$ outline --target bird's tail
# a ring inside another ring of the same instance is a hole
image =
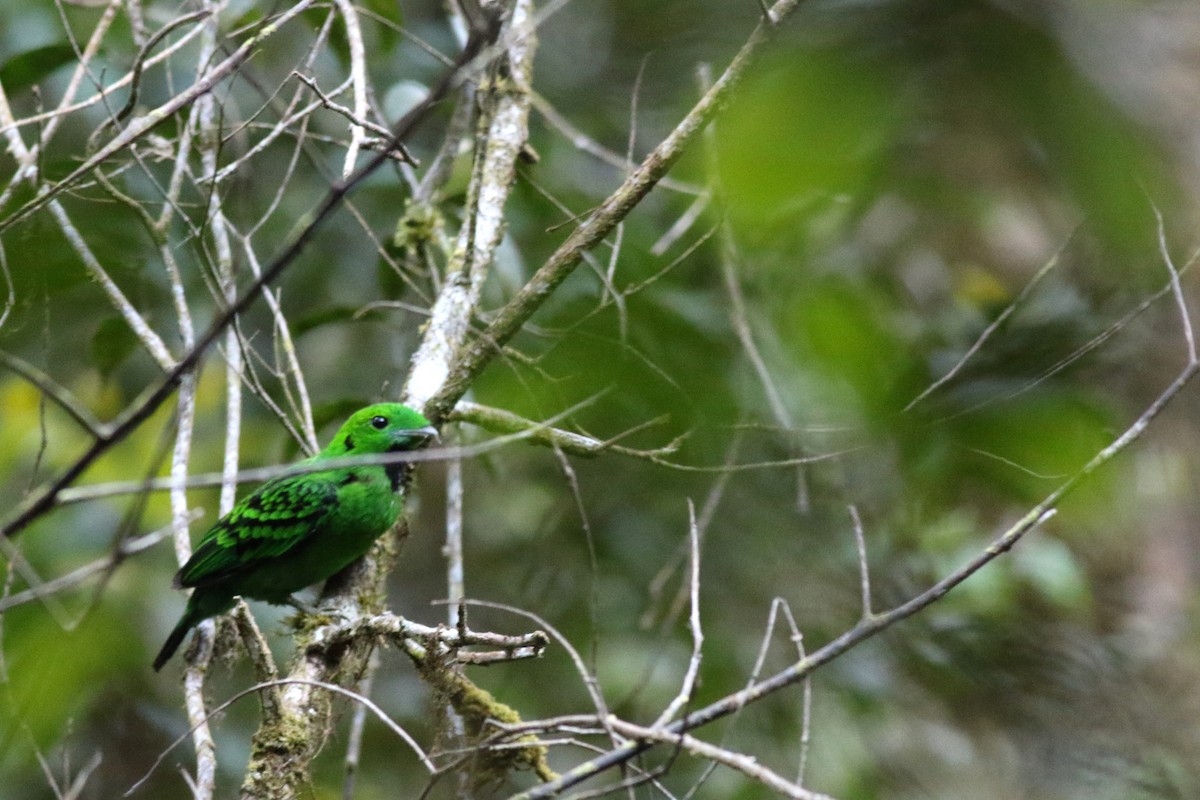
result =
[[[182,643],[188,632],[195,623],[190,614],[185,613],[178,623],[173,629],[153,662],[153,670],[158,671],[172,656]]]

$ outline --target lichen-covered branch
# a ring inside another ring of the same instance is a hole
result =
[[[463,345],[477,310],[480,291],[504,232],[504,207],[515,177],[515,160],[527,140],[528,91],[534,44],[532,32],[508,37],[508,47],[489,67],[476,95],[480,108],[476,154],[463,226],[459,233],[443,285],[402,395],[408,404],[421,410],[441,387]],[[261,727],[254,738],[250,763],[242,787],[242,798],[271,798],[293,796],[306,784],[310,761],[322,748],[332,722],[329,694],[319,689],[319,684],[354,681],[364,668],[373,637],[357,637],[343,644],[331,643],[327,648],[308,644],[290,669],[289,682],[280,694],[277,720]],[[326,585],[321,607],[346,620],[381,611],[383,580],[393,564],[406,529],[402,523],[393,534],[384,537],[369,557]],[[518,0],[505,29],[521,33],[533,7],[529,0]]]
[[[517,158],[528,140],[528,116],[531,102],[530,83],[535,42],[532,30],[524,35],[514,35],[508,52],[492,64],[475,92],[480,114],[476,134],[477,148],[467,195],[466,216],[460,229],[446,271],[445,284],[434,305],[426,332],[415,356],[403,394],[405,401],[418,409],[428,408],[430,398],[441,391],[463,348],[478,306],[480,293],[505,230],[504,209],[514,181]],[[525,30],[532,6],[523,0],[515,5],[508,29],[517,32]]]
[[[471,382],[574,270],[586,253],[602,241],[662,179],[704,129],[709,121],[727,104],[741,79],[779,25],[801,4],[802,0],[778,0],[717,81],[676,127],[641,163],[612,194],[582,221],[521,289],[512,300],[499,310],[485,331],[474,339],[456,361],[440,389],[425,405],[425,414],[431,419],[441,419],[467,390]]]

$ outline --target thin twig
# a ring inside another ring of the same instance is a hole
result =
[[[687,669],[678,694],[657,718],[652,727],[661,728],[669,722],[691,701],[696,684],[701,663],[704,637],[702,631],[699,607],[700,573],[700,536],[693,502],[689,499],[688,503],[689,521],[689,551],[691,555],[690,564],[689,595],[690,601],[689,627],[692,637],[692,652]]]
[[[71,220],[62,204],[55,200],[50,200],[49,208],[65,237],[93,278],[101,287],[116,310],[126,322],[150,355],[164,371],[170,371],[176,364],[176,360],[158,334],[152,329],[147,321],[128,299],[108,273]]]
[[[544,619],[535,613],[506,604],[480,600],[467,600],[468,604],[507,612],[530,620],[544,630],[560,644],[569,655],[586,689],[596,711],[597,719],[603,720],[608,714],[607,704],[595,675],[588,668],[582,656],[566,637]]]
[[[463,400],[446,416],[448,421],[468,422],[493,432],[510,433],[530,432],[527,439],[530,443],[558,449],[573,455],[592,457],[609,452],[637,458],[651,458],[669,455],[678,449],[679,439],[663,447],[651,450],[641,450],[622,446],[616,443],[634,431],[642,429],[648,425],[642,425],[611,438],[604,440],[550,426],[530,420],[508,411]],[[647,424],[663,422],[661,418]]]
[[[1024,303],[1046,276],[1056,268],[1064,251],[1074,237],[1069,237],[1059,249],[1034,275],[1022,288],[1019,294],[987,326],[955,364],[943,375],[924,389],[904,407],[903,411],[907,412],[933,393],[953,379],[971,359]]]
[[[289,475],[298,475],[347,467],[440,461],[456,458],[469,458],[479,456],[516,442],[532,438],[540,428],[535,427],[473,445],[437,448],[428,450],[330,458],[285,465],[241,470],[231,478],[224,473],[203,473],[187,476],[182,485],[188,488],[201,488],[219,486],[231,479],[238,483],[259,482]],[[57,493],[56,502],[62,504],[92,500],[106,497],[152,491],[170,490],[178,484],[174,478],[152,478],[138,481],[121,481],[62,489]],[[598,394],[569,408],[538,426],[551,426],[560,418],[569,416],[597,400]]]
[[[352,133],[351,148],[357,149],[364,146],[365,139],[361,133],[364,129],[370,130],[385,141],[391,141],[391,132],[388,128],[366,119],[362,112],[357,112],[335,102],[321,90],[315,79],[309,77],[298,71],[294,71],[293,75],[316,94],[322,106],[350,120]],[[419,164],[400,142],[395,152],[399,154],[402,160],[414,166]],[[352,77],[350,84],[356,91],[357,101],[357,85]],[[348,148],[346,166],[350,165],[350,152]],[[359,135],[356,142],[352,134],[357,131]]]
[[[64,96],[64,103],[52,110],[22,118],[18,120],[14,118],[10,114],[0,113],[0,134],[8,136],[13,132],[22,128],[43,123],[51,123],[55,120],[104,102],[116,90],[132,83],[134,74],[130,71],[100,91],[77,103],[70,103],[68,96]],[[198,26],[155,55],[145,61],[143,68],[156,65],[168,59],[185,47],[201,32]],[[39,151],[36,147],[30,153],[30,158],[19,167],[12,179],[13,183],[31,178],[34,174],[30,167],[35,161]],[[11,184],[0,196],[0,209],[7,203],[12,189]],[[0,86],[0,110],[8,104]]]
[[[356,704],[351,719],[344,764],[343,793],[343,800],[353,800],[360,763],[367,711],[366,705]],[[373,684],[373,679],[380,663],[378,649],[370,654],[365,673],[359,683],[359,693],[365,697],[369,697]]]
[[[516,333],[582,260],[583,253],[592,249],[655,187],[717,112],[724,107],[745,71],[775,30],[774,26],[763,23],[758,26],[713,87],[662,142],[654,149],[615,191],[570,234],[509,303],[499,310],[483,334],[470,344],[445,377],[442,385],[425,406],[426,415],[433,419],[442,417],[463,394],[474,378]],[[779,0],[774,9],[774,20],[782,20],[796,9],[803,0]]]
[[[298,0],[269,24],[264,24],[256,35],[250,37],[229,56],[206,72],[189,88],[175,94],[160,106],[132,120],[124,130],[100,148],[68,175],[43,189],[39,194],[0,222],[0,233],[24,220],[56,198],[114,155],[132,144],[175,113],[209,92],[240,65],[258,45],[284,25],[308,9],[315,0]]]
[[[0,314],[0,326],[2,328],[16,302],[14,286],[10,269],[8,263],[6,251],[1,241],[0,243],[0,271],[3,275],[6,291],[3,310]]]
[[[555,455],[568,486],[578,514],[587,550],[589,567],[588,608],[590,631],[589,663],[586,672],[581,671],[581,675],[588,684],[593,696],[593,702],[600,698],[600,704],[596,705],[597,713],[604,717],[602,701],[603,693],[596,678],[599,649],[598,639],[600,626],[599,607],[599,570],[595,539],[588,514],[583,499],[577,476],[566,455],[560,450],[556,450]]]
[[[463,558],[463,519],[464,497],[462,459],[456,457],[448,460],[446,466],[446,540],[444,548],[444,555],[447,561],[447,592],[449,619],[449,624],[457,629],[463,621],[460,616],[461,603],[465,596],[465,572]]]
[[[53,481],[27,496],[0,526],[0,538],[12,537],[53,506],[59,493],[73,482],[97,459],[152,415],[173,392],[182,376],[194,368],[202,356],[233,320],[256,300],[263,288],[275,280],[304,250],[322,224],[342,203],[345,197],[386,161],[386,156],[378,155],[365,164],[348,180],[332,187],[306,223],[237,300],[216,317],[208,329],[197,341],[196,346],[181,358],[158,385],[148,390],[140,401],[131,406],[104,436],[100,438]],[[457,68],[447,72],[425,100],[416,106],[398,122],[393,133],[394,142],[403,139],[426,117],[438,102],[466,77]],[[465,65],[472,62],[476,49],[469,48],[461,54],[456,64]],[[293,9],[302,9],[305,3],[298,3]]]
[[[861,613],[863,619],[869,619],[872,615],[871,596],[869,566],[863,526],[856,505],[851,504],[847,507],[852,521],[858,560],[861,597]]]
[[[1197,353],[1196,342],[1191,317],[1183,291],[1178,270],[1171,257],[1166,239],[1165,227],[1162,214],[1157,205],[1152,204],[1153,212],[1156,218],[1158,239],[1160,251],[1164,264],[1169,273],[1171,289],[1179,312],[1181,324],[1186,344],[1187,363],[1191,365],[1197,363]]]
[[[219,714],[239,700],[251,694],[275,687],[283,687],[302,684],[344,696],[365,706],[412,749],[429,772],[436,772],[436,767],[412,736],[397,723],[382,709],[370,699],[338,685],[321,681],[310,681],[292,678],[282,678],[277,680],[258,683],[237,693],[208,712],[210,717]],[[139,790],[158,768],[169,753],[190,735],[190,730],[177,738],[160,753],[147,772],[124,793],[124,797],[130,796]]]
[[[164,539],[172,535],[174,522],[159,529],[135,538],[121,541],[115,550],[104,557],[91,562],[64,575],[40,583],[36,586],[19,592],[0,597],[0,614],[12,608],[73,587],[95,575],[109,572],[130,556],[135,555],[148,549]],[[194,510],[188,520],[193,520],[199,517],[198,510]]]
[[[517,159],[528,140],[529,89],[535,48],[532,36],[514,37],[512,43],[490,69],[494,79],[476,89],[476,101],[480,109],[477,136],[477,147],[468,186],[466,213],[446,268],[447,279],[432,308],[429,324],[414,356],[401,396],[436,422],[440,415],[430,416],[429,399],[441,391],[469,335],[481,293],[504,233],[504,211],[515,180]],[[507,31],[522,31],[534,11],[531,0],[516,0]]]
[[[746,705],[803,680],[816,670],[895,624],[925,609],[1010,549],[1025,535],[1055,515],[1059,503],[1082,482],[1108,463],[1141,437],[1149,425],[1200,371],[1200,362],[1189,359],[1189,363],[1128,428],[1109,445],[1101,450],[1080,469],[970,560],[906,602],[865,619],[824,646],[767,679],[728,696],[690,714],[666,728],[668,734],[677,734],[705,725],[734,713]],[[514,795],[514,800],[550,797],[594,775],[627,762],[653,745],[648,739],[632,740],[565,773],[558,779]],[[1187,306],[1179,307],[1187,325]]]
[[[774,791],[794,800],[832,800],[831,796],[808,790],[787,780],[760,763],[753,757],[710,744],[687,734],[672,733],[656,727],[638,726],[615,718],[610,718],[610,725],[635,741],[652,741],[678,745],[701,758],[727,766],[765,785]]]
[[[350,57],[351,77],[354,93],[354,119],[365,119],[367,112],[367,94],[366,51],[358,16],[354,4],[348,0],[333,0],[344,23]],[[356,123],[350,126],[351,141],[345,156],[342,172],[343,179],[352,174],[364,136],[363,126]],[[389,135],[385,130],[384,135]]]
[[[620,170],[627,175],[629,171],[629,162],[627,158],[603,146],[581,131],[540,94],[535,91],[532,95],[533,108],[553,127],[575,147]],[[702,197],[705,193],[703,188],[677,179],[664,178],[659,182],[663,188],[682,193]]]
[[[47,397],[66,412],[74,420],[94,437],[101,438],[106,434],[106,426],[95,417],[90,410],[67,389],[56,382],[46,373],[22,359],[4,351],[0,351],[0,362],[35,386]]]

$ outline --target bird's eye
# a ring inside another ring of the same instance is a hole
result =
[[[388,426],[388,419],[383,416],[375,416],[370,421],[371,425],[378,430],[382,430]]]

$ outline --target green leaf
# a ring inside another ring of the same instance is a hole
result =
[[[53,44],[25,51],[10,58],[0,66],[0,81],[10,95],[38,83],[62,66],[74,62],[76,54],[68,44]]]

